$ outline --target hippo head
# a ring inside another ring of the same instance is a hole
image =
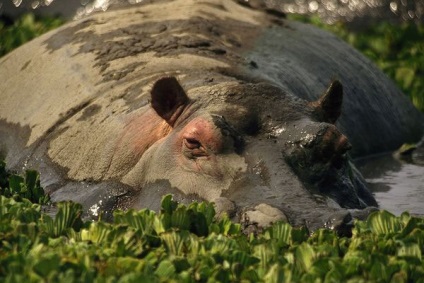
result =
[[[214,202],[218,213],[224,212],[248,225],[264,226],[274,221],[285,219],[295,225],[306,225],[313,229],[325,226],[342,226],[351,220],[351,209],[361,209],[378,205],[367,189],[360,174],[349,160],[347,152],[351,147],[347,139],[334,125],[341,112],[343,86],[335,80],[317,102],[306,102],[268,83],[243,83],[236,81],[217,83],[213,86],[193,88],[186,92],[175,77],[164,77],[155,83],[151,92],[151,106],[154,111],[167,126],[167,134],[152,144],[143,154],[135,166],[122,180],[126,183],[141,190],[134,206],[157,208],[152,204],[153,196],[171,192],[181,201],[202,200]]]

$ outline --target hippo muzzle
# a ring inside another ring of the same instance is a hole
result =
[[[377,204],[367,189],[364,181],[361,175],[356,169],[350,160],[348,152],[352,147],[347,139],[333,124],[323,123],[310,124],[289,135],[295,138],[285,142],[284,152],[285,158],[299,177],[311,191],[317,193],[325,195],[331,198],[343,207],[348,208],[364,208],[368,206],[377,206]],[[286,136],[283,140],[287,140]]]
[[[271,108],[265,105],[267,115],[261,117],[263,128],[256,134],[246,138],[243,155],[248,165],[248,172],[233,183],[231,189],[223,193],[226,197],[236,201],[243,212],[241,217],[244,222],[251,223],[267,223],[276,218],[287,219],[294,225],[305,225],[313,230],[319,227],[326,227],[346,231],[352,220],[352,213],[357,216],[356,210],[361,210],[370,206],[377,207],[377,203],[372,195],[368,190],[362,177],[351,161],[348,152],[352,147],[346,136],[341,133],[334,124],[340,114],[342,90],[340,83],[334,82],[319,101],[305,105],[304,116],[292,116],[290,109],[282,110],[284,117],[272,112]],[[282,215],[268,207],[276,208],[281,211]],[[311,112],[306,111],[309,106]]]

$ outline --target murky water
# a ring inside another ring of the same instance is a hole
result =
[[[407,163],[402,162],[396,159],[390,154],[386,154],[357,161],[358,168],[362,173],[368,183],[370,188],[373,192],[381,208],[398,215],[405,211],[409,211],[411,214],[424,216],[424,166]]]

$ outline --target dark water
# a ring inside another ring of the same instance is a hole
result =
[[[267,7],[287,13],[310,14],[314,14],[318,15],[325,21],[329,23],[339,21],[359,23],[362,25],[383,20],[389,21],[397,23],[407,21],[424,22],[424,0],[237,0],[241,2],[247,2],[254,6],[259,6],[264,3]],[[24,12],[32,11],[38,14],[50,15],[59,14],[68,18],[79,17],[90,14],[96,11],[104,11],[109,9],[114,6],[138,4],[143,3],[157,2],[163,0],[52,0],[0,0],[0,14],[7,14],[12,16],[16,16]]]
[[[424,166],[421,166],[409,163],[402,162],[396,159],[391,154],[387,154],[363,159],[358,161],[357,165],[368,183],[370,188],[373,192],[381,208],[398,215],[405,211],[409,211],[410,213],[415,215],[424,216]]]

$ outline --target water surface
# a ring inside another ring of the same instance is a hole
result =
[[[370,188],[373,192],[379,204],[381,209],[385,209],[399,216],[402,212],[407,211],[414,215],[424,216],[424,166],[417,165],[400,161],[396,159],[390,154],[386,154],[363,159],[356,162],[359,169],[368,183]]]

